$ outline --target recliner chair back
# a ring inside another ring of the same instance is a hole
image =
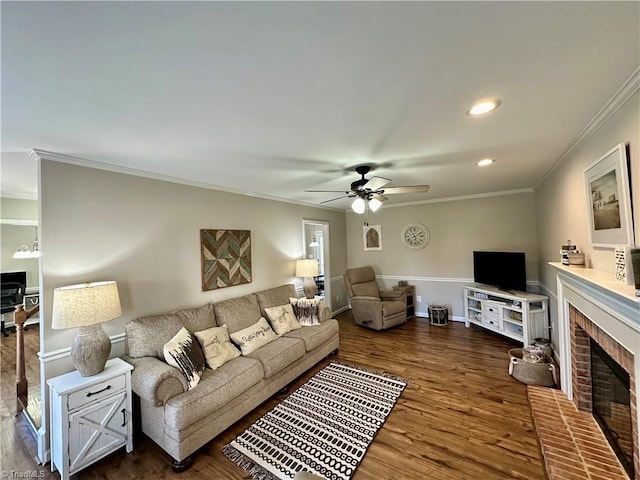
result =
[[[367,266],[347,270],[344,275],[349,297],[358,296],[380,297],[380,293],[375,274],[372,267]]]

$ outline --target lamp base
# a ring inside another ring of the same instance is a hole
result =
[[[85,326],[80,327],[77,335],[73,341],[71,347],[71,357],[74,365],[79,372],[84,377],[93,376],[103,371],[107,360],[111,351],[111,342],[109,337],[104,331],[100,324]]]
[[[303,283],[303,291],[307,299],[313,299],[315,296],[317,292],[317,286],[315,282],[312,277],[305,277]]]

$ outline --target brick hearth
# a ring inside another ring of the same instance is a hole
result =
[[[535,426],[537,431],[549,480],[629,480],[627,475],[595,419],[590,413],[578,410],[574,402],[570,401],[562,391],[544,387],[528,386],[528,395]]]

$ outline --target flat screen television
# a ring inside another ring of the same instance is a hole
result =
[[[18,272],[4,272],[0,273],[0,288],[1,292],[0,301],[0,311],[4,314],[14,310],[15,306],[22,303],[26,287],[26,271],[20,271]]]
[[[502,290],[509,290],[526,291],[526,270],[525,253],[521,252],[473,251],[474,273],[474,282],[496,287]]]

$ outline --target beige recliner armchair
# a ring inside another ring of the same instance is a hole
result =
[[[383,330],[406,322],[407,318],[406,309],[406,292],[393,290],[387,291],[380,291],[377,283],[375,274],[371,266],[348,269],[345,273],[344,278],[346,287],[350,300],[354,321],[359,325],[378,330]]]

